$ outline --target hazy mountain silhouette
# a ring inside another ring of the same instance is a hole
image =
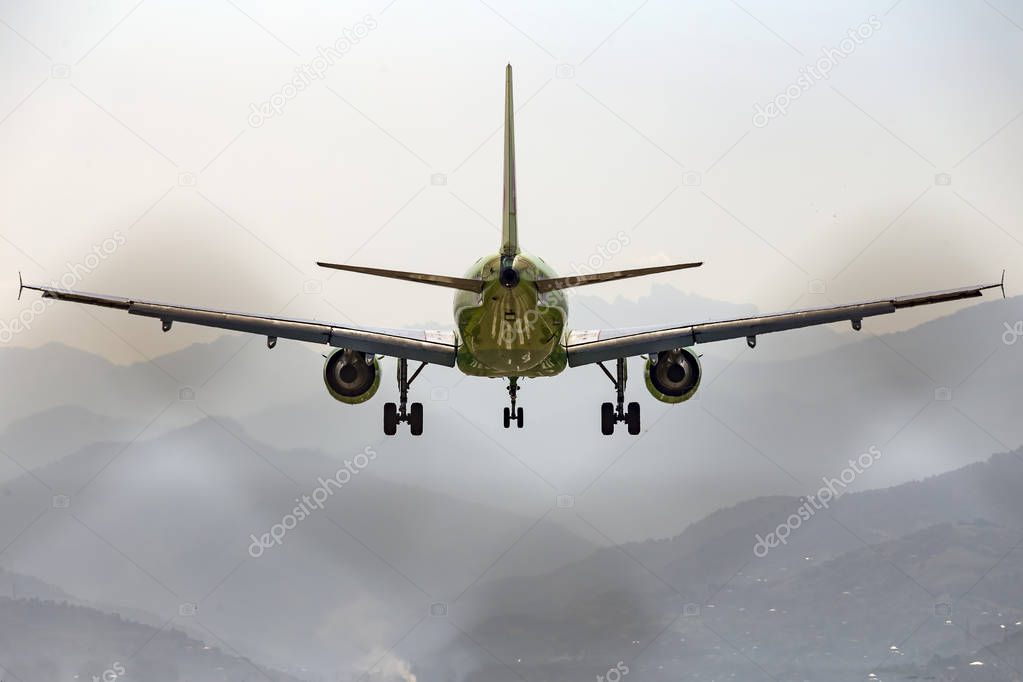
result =
[[[500,580],[476,595],[478,610],[494,614],[471,629],[471,638],[528,679],[545,679],[602,666],[594,661],[593,651],[608,652],[608,659],[621,660],[654,679],[675,679],[682,673],[718,676],[735,670],[752,679],[768,678],[761,669],[781,678],[803,675],[808,679],[864,679],[877,665],[970,651],[1004,636],[1000,626],[1023,618],[1023,569],[1018,548],[1023,537],[1023,499],[1014,493],[1023,481],[1022,449],[954,472],[885,490],[849,494],[793,531],[790,541],[758,559],[753,553],[756,534],[765,535],[800,506],[799,498],[763,498],[714,513],[673,538],[600,549],[587,559],[542,577]],[[520,658],[531,663],[520,668],[515,662]],[[499,664],[487,668],[500,675]]]
[[[190,638],[171,627],[158,628],[137,623],[85,607],[34,599],[0,599],[0,672],[8,679],[30,682],[57,682],[70,679],[86,680],[103,679],[144,680],[148,682],[176,682],[181,679],[198,682],[241,681],[297,682],[298,678],[259,666],[250,661]]]
[[[260,340],[226,337],[147,362],[121,366],[54,343],[34,350],[0,348],[0,366],[12,381],[2,400],[0,444],[0,565],[18,575],[0,593],[63,599],[158,625],[194,602],[199,612],[178,625],[200,640],[205,626],[241,655],[309,680],[378,667],[383,676],[428,679],[549,679],[606,672],[622,660],[658,680],[698,672],[703,677],[793,676],[863,679],[873,666],[965,654],[1000,638],[999,623],[1019,601],[1018,557],[1012,549],[1023,523],[1021,452],[982,458],[1023,440],[1020,347],[1003,343],[1004,324],[1021,316],[1020,298],[974,305],[900,334],[850,336],[823,329],[812,342],[789,342],[802,332],[765,337],[754,352],[740,342],[706,348],[707,384],[693,403],[668,409],[645,397],[638,379],[629,388],[644,403],[647,431],[639,440],[605,439],[596,434],[595,408],[610,388],[598,372],[579,368],[552,382],[525,382],[521,396],[531,428],[505,432],[497,419],[504,397],[500,382],[463,382],[457,374],[428,367],[412,391],[427,404],[427,434],[421,439],[381,437],[378,405],[395,392],[388,381],[371,404],[349,409],[330,400],[320,384],[321,357],[306,345],[282,344],[271,353]],[[792,515],[808,495],[874,445],[882,457],[852,483],[851,492],[816,514],[764,558],[753,556],[754,543]],[[268,532],[325,478],[368,447],[374,460],[275,545],[251,557],[252,536]],[[622,327],[662,319],[671,290],[657,290],[649,298],[613,304]],[[935,617],[938,603],[950,604],[953,625]],[[897,654],[888,652],[920,626]]]
[[[201,619],[254,659],[278,661],[313,660],[330,670],[344,660],[362,659],[386,643],[390,633],[414,615],[426,614],[432,602],[450,600],[479,579],[490,580],[505,575],[542,573],[587,555],[595,545],[556,523],[536,526],[527,518],[379,478],[372,470],[383,452],[333,494],[278,545],[251,552],[252,536],[266,533],[296,506],[296,498],[310,494],[343,466],[342,460],[312,451],[279,451],[252,440],[236,422],[205,419],[185,428],[135,443],[97,444],[8,482],[5,496],[0,499],[0,528],[12,544],[4,551],[3,565],[35,576],[88,602],[133,607],[155,614],[174,614],[182,603],[199,603]],[[503,549],[530,528],[530,557],[489,570]],[[350,638],[348,651],[328,645],[337,630],[352,627],[354,618],[364,634]],[[54,489],[71,494],[67,508],[51,507]],[[78,558],[72,563],[63,559],[70,553]],[[32,522],[31,534],[19,535]],[[70,493],[88,482],[81,494]]]
[[[752,352],[740,341],[704,347],[705,385],[691,403],[667,408],[649,398],[642,386],[640,361],[633,362],[629,395],[644,403],[646,434],[637,444],[598,435],[598,404],[613,395],[606,379],[594,368],[576,368],[555,379],[524,382],[520,397],[530,426],[519,434],[501,429],[500,410],[506,398],[501,382],[471,380],[441,368],[427,367],[413,388],[413,398],[426,403],[426,437],[380,441],[380,404],[394,398],[393,363],[384,360],[384,382],[375,401],[354,408],[331,401],[321,385],[322,349],[292,342],[269,352],[260,339],[233,336],[125,367],[54,343],[34,350],[0,349],[0,367],[11,380],[0,417],[22,433],[10,432],[14,459],[30,469],[65,455],[79,432],[83,443],[148,438],[211,415],[236,419],[253,437],[281,449],[306,448],[341,454],[347,445],[380,443],[401,465],[380,468],[380,476],[489,505],[498,489],[501,507],[531,515],[537,474],[551,485],[550,495],[588,493],[592,522],[617,542],[674,535],[681,523],[697,520],[719,508],[768,493],[795,495],[814,490],[822,477],[836,475],[848,460],[875,444],[884,450],[884,463],[856,481],[858,489],[888,486],[966,465],[983,453],[1023,442],[1023,430],[1015,406],[1023,402],[1023,364],[1016,359],[1022,344],[1004,345],[1005,324],[1023,317],[1023,297],[977,303],[905,332],[874,338],[868,323],[860,335],[840,334],[828,328],[765,336]],[[612,303],[580,298],[578,324],[588,326],[587,307],[623,326],[664,320],[666,308],[699,318],[749,313],[749,309],[693,299],[667,287],[656,287],[649,297]],[[39,416],[40,411],[79,408],[114,421],[104,422],[74,411]],[[42,440],[36,453],[19,454],[33,431]],[[551,428],[571,434],[570,446],[550,440]],[[16,467],[0,468],[0,477],[21,475]],[[610,512],[626,504],[634,510],[629,516]],[[445,469],[459,470],[460,477],[436,475]],[[678,480],[687,481],[686,495],[678,495]],[[617,462],[625,446],[633,449],[629,457]],[[953,400],[935,400],[947,388]]]

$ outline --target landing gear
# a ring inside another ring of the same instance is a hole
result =
[[[408,374],[407,359],[399,359],[397,376],[399,391],[399,404],[389,402],[384,404],[384,435],[396,435],[398,423],[408,423],[410,427],[410,433],[415,437],[423,434],[423,404],[415,401],[409,406],[407,400],[409,387],[427,363],[421,363],[410,378]]]
[[[517,428],[522,428],[524,424],[523,408],[516,406],[517,392],[518,388],[517,381],[518,377],[511,377],[507,388],[511,403],[510,407],[505,407],[503,413],[503,420],[504,428],[508,429],[513,421],[516,423]]]
[[[626,410],[625,405],[625,391],[627,380],[627,370],[625,358],[618,358],[616,365],[616,374],[614,375],[601,363],[597,363],[614,385],[616,389],[616,403],[606,402],[601,405],[601,431],[603,435],[613,435],[617,422],[625,422],[629,435],[639,435],[641,427],[640,405],[636,402],[629,402]]]

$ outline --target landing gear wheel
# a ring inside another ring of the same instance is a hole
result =
[[[413,402],[410,406],[410,411],[408,417],[411,435],[416,436],[422,435],[423,431],[423,404],[418,402]]]
[[[616,418],[615,409],[613,404],[609,402],[604,402],[601,406],[601,431],[603,435],[608,436],[614,433]]]
[[[638,435],[641,429],[640,405],[636,402],[629,402],[628,409],[626,415],[626,421],[629,435]]]
[[[395,403],[389,402],[384,404],[384,427],[383,427],[385,435],[391,436],[396,434],[398,421],[399,420],[397,406]]]
[[[518,384],[518,377],[510,377],[507,389],[509,394],[510,402],[510,407],[505,407],[503,411],[503,422],[504,428],[508,429],[513,421],[516,423],[517,428],[522,428],[524,424],[523,409],[520,407],[516,407]]]
[[[603,435],[612,435],[618,422],[625,422],[630,435],[638,435],[641,430],[640,405],[636,402],[629,402],[627,410],[625,406],[625,394],[627,379],[627,366],[625,358],[619,358],[616,363],[616,371],[613,375],[602,363],[598,362],[598,366],[611,381],[616,390],[616,403],[606,402],[601,404],[601,431]]]
[[[409,406],[407,400],[409,387],[427,363],[422,362],[410,378],[408,374],[407,359],[399,359],[397,375],[400,403],[386,403],[384,407],[384,435],[392,436],[396,434],[398,423],[409,423],[411,435],[418,436],[423,433],[423,403],[413,403]]]

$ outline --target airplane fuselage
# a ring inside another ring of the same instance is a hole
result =
[[[456,365],[464,374],[495,378],[553,376],[564,370],[568,363],[563,341],[569,309],[564,294],[560,289],[539,294],[534,282],[539,279],[555,277],[554,271],[542,259],[519,252],[514,255],[491,254],[478,260],[466,273],[467,278],[484,280],[482,293],[459,291],[454,298],[454,317],[460,339]],[[516,273],[510,280],[502,281],[502,270],[510,276],[509,267]]]

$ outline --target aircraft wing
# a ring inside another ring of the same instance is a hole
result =
[[[45,298],[125,310],[130,314],[160,319],[164,331],[169,331],[173,322],[199,325],[244,332],[266,336],[271,347],[281,338],[324,344],[405,359],[452,367],[456,361],[457,344],[454,332],[374,329],[317,321],[258,315],[166,304],[119,297],[66,290],[54,287],[24,284],[22,288],[40,291]]]
[[[1004,272],[1002,282],[853,304],[817,308],[745,318],[667,327],[577,331],[570,332],[566,341],[569,366],[577,366],[717,341],[746,337],[752,348],[758,335],[840,321],[851,321],[857,330],[864,318],[896,312],[900,309],[949,301],[978,297],[986,290],[1001,287],[1004,297]]]

